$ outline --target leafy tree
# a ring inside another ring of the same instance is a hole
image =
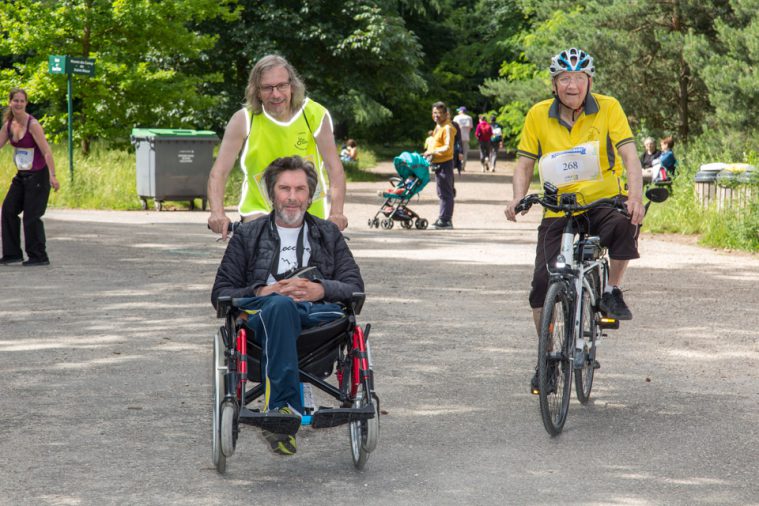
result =
[[[465,104],[472,113],[492,111],[498,104],[489,96],[481,94],[479,87],[487,79],[496,75],[503,59],[518,56],[518,50],[512,40],[526,26],[524,17],[514,0],[495,2],[483,0],[442,0],[437,6],[425,12],[408,12],[404,16],[409,27],[420,39],[424,56],[420,71],[429,85],[427,93],[407,97],[403,111],[392,119],[389,130],[395,133],[397,139],[413,139],[421,143],[427,130],[431,127],[430,110],[432,103],[440,100],[453,107]]]
[[[208,71],[217,72],[224,76],[223,81],[209,83],[205,88],[209,94],[217,94],[223,97],[224,105],[212,115],[211,121],[218,128],[225,124],[234,110],[240,107],[250,70],[255,62],[266,54],[277,53],[288,59],[303,77],[310,95],[329,108],[333,115],[342,125],[342,132],[372,128],[388,120],[408,95],[425,91],[426,84],[418,70],[421,56],[419,41],[407,28],[398,11],[399,3],[385,0],[284,0],[277,2],[262,0],[239,0],[240,21],[230,27],[220,21],[205,23],[202,28],[208,33],[220,33],[218,45],[209,53],[215,56],[200,64]],[[415,1],[401,3],[403,9],[421,9]]]
[[[553,54],[566,47],[581,47],[594,55],[598,73],[593,85],[595,90],[608,93],[618,98],[629,115],[633,126],[655,133],[677,132],[681,140],[686,140],[694,134],[698,134],[705,119],[712,111],[709,94],[699,71],[686,56],[693,41],[700,41],[712,46],[717,35],[714,20],[732,15],[728,0],[706,0],[698,2],[690,0],[617,0],[580,2],[559,0],[518,0],[521,7],[533,25],[520,39],[526,60],[543,69]],[[484,90],[507,104],[507,94],[521,86],[522,79],[512,79],[507,75],[498,82],[492,83]],[[543,72],[544,80],[549,85],[547,72]]]
[[[234,19],[237,13],[229,8],[232,0],[175,0],[171,1],[143,0],[19,0],[5,3],[0,13],[0,56],[12,57],[11,65],[0,70],[0,87],[23,86],[28,89],[34,102],[47,102],[49,106],[41,120],[54,139],[60,139],[65,131],[66,118],[65,103],[66,84],[64,77],[48,75],[48,57],[51,53],[96,59],[96,74],[94,78],[74,77],[75,131],[86,154],[93,138],[125,138],[133,126],[187,127],[196,125],[202,113],[217,101],[217,97],[204,96],[198,93],[198,84],[221,79],[219,74],[193,75],[185,71],[190,61],[199,57],[215,43],[216,35],[199,33],[190,26],[211,18]]]
[[[735,0],[730,2],[732,15],[718,18],[715,22],[717,44],[712,44],[708,39],[692,37],[687,57],[701,69],[700,73],[709,92],[710,101],[714,108],[714,115],[707,118],[709,126],[725,133],[741,133],[745,140],[755,139],[759,127],[756,122],[756,118],[759,114],[759,46],[759,0]],[[753,149],[757,149],[757,141],[753,141]]]

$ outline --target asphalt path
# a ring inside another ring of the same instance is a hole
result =
[[[538,346],[526,301],[534,256],[537,210],[514,225],[503,218],[503,204],[510,195],[510,178],[499,170],[496,174],[466,173],[459,181],[453,231],[368,229],[367,222],[381,205],[376,192],[387,187],[386,182],[350,184],[346,210],[351,223],[346,233],[365,279],[368,299],[359,321],[373,323],[371,338],[377,388],[383,408],[379,444],[361,473],[353,469],[346,427],[300,431],[296,457],[272,456],[254,428],[244,427],[225,476],[218,475],[210,461],[210,370],[212,337],[219,323],[210,304],[210,287],[225,246],[205,229],[206,212],[108,212],[50,210],[45,218],[51,267],[0,267],[0,504],[335,504],[759,504],[758,464],[759,432],[758,256],[706,249],[686,242],[645,235],[640,240],[641,257],[628,271],[625,296],[636,317],[602,341],[592,403],[583,407],[573,399],[564,433],[552,439],[542,427],[536,398],[527,393]],[[437,216],[434,182],[411,207],[432,222]]]

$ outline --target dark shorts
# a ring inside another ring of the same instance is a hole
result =
[[[608,249],[610,258],[617,260],[629,260],[639,258],[637,243],[639,227],[631,224],[629,218],[612,209],[606,208],[597,208],[575,217],[579,226],[588,231],[590,235],[599,236],[602,245]],[[553,265],[561,247],[562,232],[568,218],[544,218],[538,229],[538,239],[534,271],[529,301],[532,308],[539,308],[543,306],[547,290],[549,275],[547,265]]]

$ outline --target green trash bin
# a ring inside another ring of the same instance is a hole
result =
[[[136,175],[137,193],[141,200],[143,209],[147,209],[148,205],[147,198],[153,198],[156,211],[162,210],[164,201],[171,200],[175,201],[186,200],[190,202],[190,210],[194,209],[194,199],[198,198],[202,199],[202,208],[206,210],[207,198],[207,180],[213,161],[213,150],[219,139],[215,132],[183,129],[135,128],[131,134],[131,141],[136,150]]]

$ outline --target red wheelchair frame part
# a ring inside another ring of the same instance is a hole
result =
[[[239,375],[239,380],[237,388],[237,395],[238,399],[241,399],[244,392],[244,386],[248,371],[247,354],[247,331],[242,327],[238,332],[236,337],[237,365],[237,371]]]
[[[355,399],[360,382],[363,378],[362,377],[369,369],[364,336],[364,331],[360,326],[356,325],[354,328],[353,336],[353,350],[358,355],[353,357],[353,362],[351,384],[351,391],[350,398]]]

